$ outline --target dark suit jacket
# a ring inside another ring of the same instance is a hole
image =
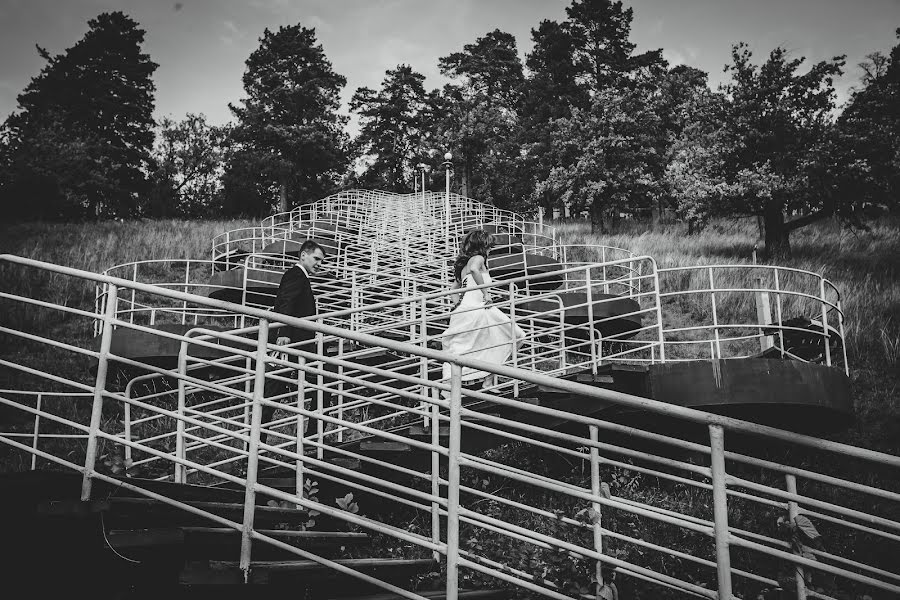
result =
[[[281,280],[273,309],[275,312],[296,317],[306,317],[315,315],[317,311],[315,298],[308,278],[300,267],[295,265],[285,272]],[[292,343],[311,340],[315,338],[314,332],[285,325],[271,332],[269,341],[274,342],[279,337],[286,336],[290,338]]]

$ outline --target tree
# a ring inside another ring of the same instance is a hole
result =
[[[797,73],[805,59],[788,59],[786,51],[780,47],[773,50],[764,64],[758,67],[751,62],[752,53],[742,42],[732,48],[732,64],[726,67],[733,80],[722,87],[727,98],[724,135],[726,176],[730,182],[755,181],[754,185],[736,187],[741,192],[727,198],[718,208],[719,212],[730,215],[757,215],[760,219],[766,254],[771,256],[784,255],[790,252],[789,235],[791,231],[834,212],[827,206],[823,206],[823,197],[809,182],[819,163],[817,153],[829,131],[831,114],[835,107],[833,80],[843,72],[844,56],[815,64],[805,73]],[[786,211],[802,210],[809,214],[792,221],[786,221]]]
[[[666,140],[658,108],[647,98],[659,98],[652,93],[656,83],[648,79],[638,86],[607,87],[596,94],[589,110],[574,109],[571,118],[555,120],[551,148],[553,167],[548,178],[538,183],[536,193],[553,195],[576,212],[586,209],[591,210],[592,230],[607,233],[611,222],[620,212],[637,213],[650,209],[663,191],[661,182],[664,166],[662,149]]]
[[[188,113],[183,121],[177,122],[167,117],[160,121],[160,134],[154,154],[156,168],[152,175],[154,190],[147,210],[151,216],[180,216],[195,217],[208,215],[219,202],[226,144],[230,128],[209,125],[204,115],[197,115]]]
[[[516,49],[515,37],[495,29],[472,44],[465,44],[464,50],[439,59],[442,74],[460,81],[460,85],[446,85],[443,91],[442,112],[444,119],[436,123],[434,138],[452,150],[462,193],[505,208],[523,208],[522,200],[530,195],[521,187],[529,182],[522,172],[522,160],[519,142],[520,124],[518,113],[524,76],[523,68]]]
[[[247,98],[241,100],[241,106],[228,105],[239,121],[233,134],[238,147],[233,157],[249,158],[263,169],[262,176],[279,189],[281,210],[288,209],[288,196],[293,197],[292,205],[302,199],[313,201],[329,193],[346,166],[346,140],[342,129],[347,119],[337,114],[340,103],[339,93],[347,79],[334,72],[320,44],[316,43],[315,30],[298,25],[282,26],[276,33],[265,29],[258,48],[247,59],[243,82]],[[276,198],[260,197],[259,202],[271,204]],[[264,211],[269,207],[263,206],[258,209]]]
[[[628,76],[642,69],[664,63],[660,49],[634,55],[635,45],[629,39],[633,12],[632,8],[624,9],[621,1],[599,0],[574,0],[566,10],[570,31],[574,41],[573,59],[579,74],[579,80],[592,94],[608,86],[616,84],[618,79]]]
[[[364,183],[397,192],[407,189],[414,174],[414,167],[419,158],[421,141],[424,136],[423,117],[426,110],[426,96],[423,85],[424,75],[414,72],[409,65],[399,65],[396,69],[387,71],[380,90],[376,92],[367,87],[359,88],[351,99],[350,108],[360,115],[361,128],[355,143],[358,151],[369,158],[370,162],[361,179]]]
[[[523,87],[523,97],[521,109],[523,165],[533,193],[534,186],[548,177],[552,166],[550,149],[552,142],[552,122],[561,118],[569,118],[573,107],[584,109],[590,105],[590,96],[578,83],[578,71],[572,57],[575,42],[566,23],[544,20],[537,29],[532,29],[533,48],[526,58],[528,76]],[[548,208],[552,207],[553,199],[544,194],[540,196],[533,195],[532,200],[535,205]]]
[[[847,106],[839,118],[829,148],[832,168],[827,179],[838,209],[848,213],[847,205],[852,204],[856,209],[873,204],[894,210],[900,207],[900,44],[896,44],[887,57],[879,52],[868,55],[866,61],[860,65],[864,71],[861,88],[854,91]],[[900,27],[895,32],[900,39]]]
[[[149,164],[153,135],[154,86],[151,77],[157,67],[141,49],[145,32],[131,19],[120,12],[101,14],[88,22],[89,29],[85,36],[63,54],[52,57],[45,49],[38,47],[38,53],[47,63],[18,97],[19,110],[4,122],[1,133],[5,149],[3,193],[7,204],[27,195],[30,205],[23,216],[63,217],[129,215],[138,212],[141,198],[148,188],[145,173]]]
[[[442,74],[449,77],[464,79],[466,88],[470,96],[479,96],[490,103],[497,102],[508,108],[514,108],[518,105],[521,88],[524,77],[522,64],[517,52],[515,37],[511,34],[496,29],[477,40],[474,44],[466,44],[462,52],[456,52],[444,57],[439,58],[439,67]]]

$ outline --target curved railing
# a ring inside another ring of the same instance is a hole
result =
[[[849,373],[844,335],[843,314],[839,290],[821,274],[798,269],[771,265],[703,265],[660,269],[660,302],[662,306],[664,343],[667,360],[694,360],[704,358],[739,358],[766,356],[821,363],[831,366],[839,366]]]
[[[224,270],[241,265],[246,254],[262,252],[265,247],[276,241],[288,238],[292,230],[287,227],[272,227],[261,226],[255,227],[241,228],[224,232],[214,237],[212,241],[212,252],[211,256],[215,269]]]
[[[164,324],[197,325],[212,325],[236,328],[242,324],[240,316],[228,311],[203,307],[183,301],[179,302],[158,304],[159,297],[133,289],[128,293],[120,293],[113,303],[113,309],[118,319],[134,323],[152,326]],[[129,262],[111,267],[104,271],[104,275],[197,295],[208,295],[213,289],[226,289],[228,287],[210,284],[209,279],[214,261],[185,259],[159,259]],[[95,292],[95,312],[103,315],[110,300],[107,286],[99,284]],[[94,335],[100,335],[103,329],[95,328]]]

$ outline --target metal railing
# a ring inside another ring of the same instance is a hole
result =
[[[900,575],[893,560],[900,542],[900,494],[896,488],[898,457],[551,377],[538,372],[472,360],[413,344],[280,315],[278,321],[317,333],[319,343],[313,352],[267,344],[272,313],[136,282],[5,255],[3,262],[107,285],[109,299],[119,298],[119,288],[257,319],[258,326],[234,333],[200,329],[190,336],[165,333],[117,316],[115,302],[107,302],[102,316],[3,291],[0,297],[28,309],[103,320],[99,350],[90,350],[36,333],[2,326],[1,334],[42,346],[46,353],[87,355],[98,362],[93,385],[12,360],[0,359],[0,368],[92,396],[92,410],[55,414],[0,394],[0,405],[88,436],[83,463],[52,447],[40,447],[4,433],[0,441],[9,448],[83,473],[82,499],[90,499],[93,481],[102,480],[167,503],[242,532],[240,565],[247,572],[255,543],[270,544],[408,598],[423,597],[305,550],[284,544],[254,527],[254,506],[261,495],[401,540],[425,555],[434,554],[445,563],[447,598],[456,598],[462,572],[480,582],[513,587],[551,598],[603,596],[612,570],[628,583],[704,598],[752,597],[790,581],[798,599],[900,594]],[[164,496],[103,472],[99,452],[122,446],[169,467],[172,479],[208,484],[227,482],[245,489],[245,512],[240,522]],[[259,474],[268,465],[295,473],[299,484],[307,478],[329,481],[430,520],[430,527],[405,517],[402,523],[351,513],[303,494],[300,485],[291,492],[262,484]],[[462,368],[480,369],[524,387],[553,390],[579,398],[595,409],[574,412],[518,400],[510,394],[461,388]],[[119,328],[178,339],[183,348],[178,367],[169,368],[140,363],[109,352],[112,335]],[[177,385],[177,404],[171,408],[117,389],[109,370],[123,364],[161,375]],[[127,406],[161,416],[158,427],[176,436],[175,449],[112,429],[105,413]],[[450,382],[346,357],[383,351],[431,365],[451,364]],[[406,464],[376,457],[345,441],[357,437],[404,444],[423,459]],[[232,360],[213,380],[195,377],[188,365],[206,361],[189,348],[222,345],[225,340]],[[422,437],[408,436],[363,416],[363,409],[402,414],[431,425]],[[663,435],[648,425],[665,418],[705,432],[707,442]],[[642,426],[628,426],[595,411],[603,405],[640,412]],[[285,394],[265,396],[263,382],[274,378],[293,385]],[[511,443],[510,450],[481,455],[477,441],[494,446]],[[352,347],[346,355],[327,353],[325,345],[336,341]],[[319,399],[327,395],[344,399],[343,414]],[[358,459],[365,467],[355,471],[334,457]],[[262,407],[278,409],[273,422],[263,423]],[[335,444],[326,433],[344,430],[345,445]],[[779,535],[772,524],[780,514],[789,534]],[[201,396],[233,403],[202,405]],[[316,421],[315,432],[301,434],[310,418]],[[588,475],[577,476],[578,463],[590,466]],[[401,484],[390,472],[414,482]],[[774,461],[775,446],[786,450]]]
[[[756,356],[769,356],[839,366],[849,375],[849,368],[844,340],[844,318],[839,290],[822,275],[798,269],[771,265],[704,265],[659,269],[665,350],[668,360],[696,360],[700,358],[744,358]],[[676,327],[665,323],[683,323],[685,314],[690,315],[690,324]]]

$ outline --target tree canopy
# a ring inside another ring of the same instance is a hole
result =
[[[347,163],[345,126],[346,118],[338,114],[340,103],[339,94],[347,79],[334,71],[315,35],[315,29],[297,25],[281,26],[275,33],[266,28],[258,46],[247,59],[243,82],[246,97],[237,105],[229,105],[237,119],[233,139],[241,148],[231,156],[233,160],[250,160],[262,168],[261,176],[280,191],[280,204],[282,209],[305,202],[314,201],[333,190]],[[267,212],[277,199],[264,195],[254,200],[258,212]],[[266,188],[257,186],[256,191]]]
[[[55,56],[38,46],[38,53],[47,63],[18,97],[18,111],[9,116],[2,126],[3,154],[2,192],[4,203],[14,214],[55,218],[138,214],[149,187],[146,176],[153,140],[154,84],[151,77],[158,66],[141,49],[145,32],[131,19],[120,12],[101,14],[88,22],[89,30],[74,46]]]

